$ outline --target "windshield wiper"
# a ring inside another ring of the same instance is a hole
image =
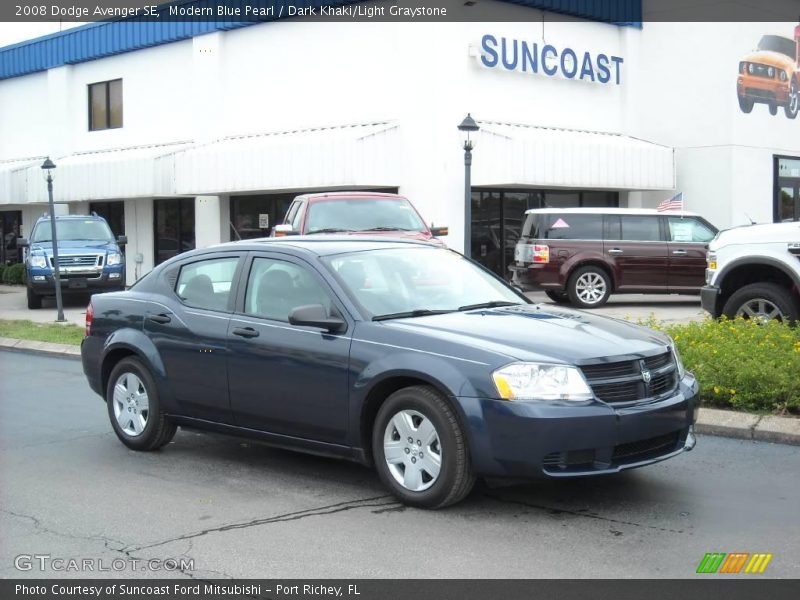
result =
[[[489,301],[487,302],[479,303],[467,305],[462,306],[457,309],[460,311],[467,311],[476,309],[487,308],[493,308],[505,306],[510,306],[522,304],[521,302],[501,301]]]
[[[449,313],[454,312],[453,310],[447,309],[431,310],[433,309],[414,309],[416,310],[380,315],[375,316],[371,319],[374,321],[380,321],[392,319],[416,317]]]
[[[366,232],[373,231],[420,231],[417,230],[399,227],[381,226],[377,227],[374,227],[362,230]]]
[[[324,228],[317,230],[309,231],[310,234],[323,233],[331,233],[352,232],[356,231],[352,229],[338,228],[332,227],[330,228]]]

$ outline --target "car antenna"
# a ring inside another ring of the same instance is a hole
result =
[[[748,213],[744,212],[745,217],[749,220],[751,225],[753,225],[757,224],[756,222]]]

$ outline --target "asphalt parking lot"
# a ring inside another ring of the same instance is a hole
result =
[[[648,319],[652,315],[664,322],[683,322],[703,319],[705,315],[700,306],[699,296],[629,294],[612,296],[607,305],[592,312],[635,321]],[[27,309],[24,287],[0,285],[0,319],[28,319],[41,322],[53,322],[56,315],[55,302],[53,298],[44,298],[42,309],[36,310]],[[64,297],[65,317],[69,321],[83,326],[88,296],[81,295]],[[553,303],[543,292],[531,292],[526,295],[536,302]]]
[[[692,577],[705,552],[769,552],[775,555],[763,577],[797,577],[800,572],[800,447],[700,436],[696,450],[648,468],[609,477],[539,483],[496,489],[480,486],[463,503],[437,513],[405,508],[388,496],[371,471],[355,464],[288,452],[229,437],[180,431],[173,442],[157,453],[133,453],[118,442],[111,430],[102,401],[87,388],[79,361],[0,352],[0,577],[82,577],[82,573],[14,569],[16,555],[43,553],[62,558],[191,558],[195,568],[177,572],[121,571],[102,576],[251,577],[284,578],[612,577]]]

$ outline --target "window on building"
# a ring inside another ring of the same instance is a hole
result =
[[[231,287],[239,257],[228,257],[220,259],[206,260],[182,266],[176,285],[176,292],[183,302],[192,307],[210,310],[223,310],[227,308]]]
[[[88,85],[89,107],[89,130],[93,131],[117,128],[121,128],[123,123],[122,79],[95,83]]]
[[[776,156],[774,166],[775,193],[773,210],[775,222],[800,221],[800,158],[794,157],[780,157]]]
[[[157,265],[181,253],[195,248],[195,223],[194,198],[182,198],[180,199],[162,199],[154,200],[155,241],[155,260]]]
[[[115,201],[113,202],[96,202],[90,203],[90,213],[94,213],[106,220],[115,238],[121,235],[125,235],[124,204],[122,201]]]
[[[22,261],[22,249],[18,247],[17,240],[21,235],[22,211],[0,211],[0,266],[12,264]]]

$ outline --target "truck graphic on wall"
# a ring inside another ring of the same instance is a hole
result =
[[[800,24],[795,28],[794,40],[776,35],[763,35],[756,50],[747,55],[740,61],[737,82],[737,93],[739,106],[743,113],[750,113],[756,103],[766,104],[771,114],[776,115],[780,106],[788,119],[795,119],[800,109]]]

